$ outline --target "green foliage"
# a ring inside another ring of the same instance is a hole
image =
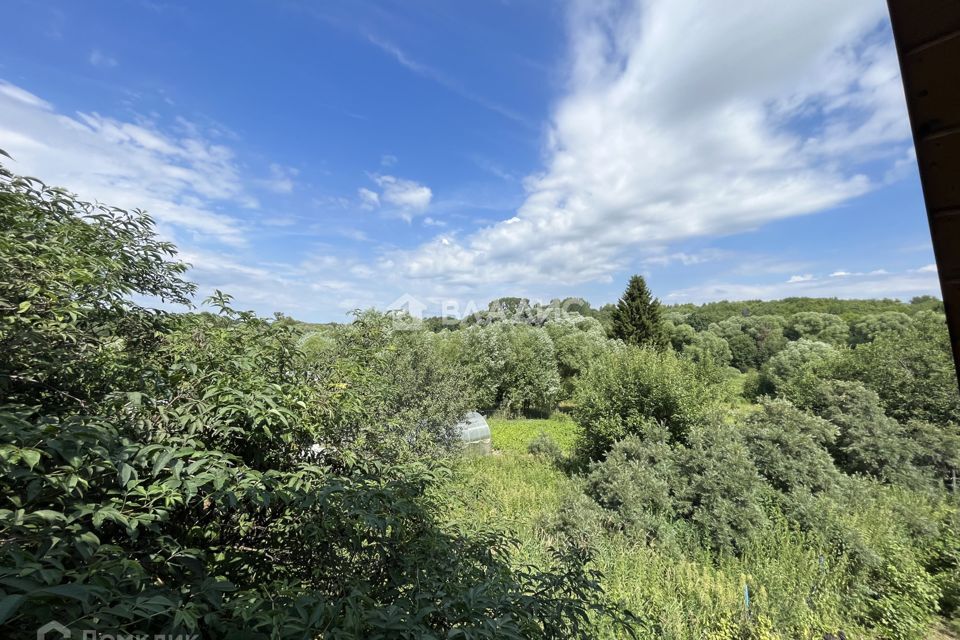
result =
[[[884,414],[877,394],[858,382],[826,381],[819,386],[812,400],[811,409],[819,416],[833,423],[838,429],[838,437],[829,447],[838,466],[849,474],[863,474],[891,482],[906,480],[914,474],[913,460],[916,454],[916,444],[906,437],[906,431],[900,423]]]
[[[557,461],[562,459],[563,453],[559,445],[546,432],[541,432],[528,446],[528,452],[532,455],[539,456],[549,460]]]
[[[670,343],[676,351],[681,352],[696,339],[697,332],[689,325],[684,323],[676,324],[669,320],[664,320],[664,326]]]
[[[806,388],[819,382],[819,371],[836,357],[837,350],[825,343],[802,338],[789,344],[769,360],[762,368],[760,379],[760,390],[764,393],[795,398],[804,393]]]
[[[659,300],[653,298],[642,275],[632,276],[624,293],[619,300],[611,318],[613,335],[631,345],[648,345],[654,347],[663,347],[667,342],[668,338],[665,333]]]
[[[156,346],[163,325],[161,316],[130,301],[134,294],[187,305],[194,289],[180,278],[187,265],[170,259],[174,252],[172,244],[157,239],[151,219],[144,213],[79,202],[60,190],[47,187],[33,179],[14,177],[0,165],[0,315],[0,396],[10,403],[42,403],[50,412],[89,404],[117,384],[135,384],[140,362]]]
[[[784,320],[778,316],[743,316],[729,318],[718,323],[710,325],[710,331],[725,339],[728,344],[732,354],[731,364],[742,371],[760,367],[786,346],[787,342],[783,332]]]
[[[742,440],[732,428],[718,423],[705,428],[698,427],[690,435],[690,444],[671,443],[667,432],[651,424],[642,436],[631,435],[615,444],[604,460],[593,464],[587,480],[587,492],[599,505],[616,513],[612,520],[633,536],[667,545],[677,536],[673,521],[681,520],[707,548],[730,552],[742,548],[761,526],[765,517],[759,503],[761,482]]]
[[[521,453],[529,451],[529,447],[535,439],[544,434],[557,444],[564,455],[573,453],[579,430],[576,424],[567,415],[558,413],[547,419],[505,419],[497,417],[490,418],[489,422],[494,449],[504,452]]]
[[[552,341],[545,330],[522,324],[498,323],[487,326],[473,326],[459,333],[458,363],[466,373],[478,409],[482,411],[501,411],[509,415],[549,415],[560,392],[560,378],[556,364],[556,352]]]
[[[941,425],[960,424],[960,396],[944,316],[934,312],[925,311],[917,313],[911,323],[902,330],[883,333],[871,343],[861,345],[851,351],[834,374],[844,379],[859,380],[878,393],[888,414],[902,421],[917,419]]]
[[[555,348],[557,367],[561,379],[562,391],[559,399],[566,400],[571,398],[581,374],[606,350],[610,348],[604,329],[598,320],[571,314],[556,315],[543,326],[550,337]]]
[[[742,301],[724,301],[712,302],[697,306],[691,304],[673,305],[666,308],[670,312],[682,313],[686,315],[686,322],[700,332],[710,325],[735,316],[739,317],[769,315],[788,317],[801,312],[813,312],[837,315],[847,322],[865,315],[896,312],[912,315],[920,311],[938,307],[941,303],[937,301],[922,300],[915,304],[908,304],[899,300],[883,299],[853,300],[849,299],[792,297],[771,301],[752,300]]]
[[[888,311],[883,313],[867,315],[859,318],[850,325],[850,341],[852,345],[864,344],[871,342],[881,335],[902,332],[911,325],[911,317],[905,313],[896,311]]]
[[[687,359],[677,356],[672,350],[658,351],[647,348],[629,348],[604,354],[583,378],[576,394],[574,417],[582,429],[582,454],[589,459],[599,459],[619,440],[630,434],[642,434],[653,420],[665,427],[673,440],[684,442],[691,428],[715,410],[724,394],[722,389],[704,376],[705,370]]]
[[[788,318],[784,331],[785,336],[791,340],[808,339],[834,345],[846,345],[849,335],[849,328],[846,322],[837,315],[825,313],[805,311],[796,313]]]
[[[603,461],[592,464],[586,480],[585,492],[602,507],[616,514],[612,520],[615,525],[626,529],[630,535],[648,542],[657,541],[662,544],[669,543],[674,537],[672,522],[679,517],[679,495],[684,493],[689,479],[682,475],[678,453],[669,443],[665,434],[658,438],[654,427],[652,432],[643,437],[630,435],[616,443]]]
[[[697,333],[693,338],[691,342],[683,347],[682,353],[695,362],[711,362],[721,366],[727,366],[731,364],[733,355],[727,340],[708,330]]]
[[[759,472],[771,486],[780,491],[786,492],[804,490],[816,492],[831,489],[839,480],[839,474],[826,447],[833,444],[837,436],[837,427],[822,419],[804,412],[784,400],[764,400],[761,404],[761,410],[748,418],[743,431],[752,458]]]
[[[335,410],[327,415],[325,420],[337,430],[326,437],[336,446],[369,451],[383,457],[395,457],[401,450],[410,450],[418,456],[437,448],[449,448],[458,436],[452,428],[465,413],[473,408],[466,374],[444,350],[444,337],[376,312],[358,314],[351,324],[338,327],[333,331],[333,346],[322,357],[312,361],[314,373],[326,382],[323,388]]]

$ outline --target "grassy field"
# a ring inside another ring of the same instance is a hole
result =
[[[490,420],[495,455],[463,459],[451,488],[459,495],[462,512],[451,515],[462,522],[510,528],[521,542],[517,561],[541,566],[548,562],[550,546],[557,542],[557,524],[566,522],[568,530],[579,531],[596,550],[594,566],[605,574],[604,584],[611,597],[623,602],[649,625],[639,636],[681,639],[765,638],[821,638],[824,629],[846,629],[849,637],[868,638],[846,620],[836,596],[844,587],[830,582],[837,573],[825,571],[821,559],[802,536],[783,527],[774,529],[764,543],[742,558],[694,558],[676,548],[658,548],[603,529],[589,514],[597,513],[581,490],[582,479],[563,470],[563,463],[526,453],[529,442],[546,432],[569,456],[577,438],[577,425],[563,415],[548,420]],[[750,589],[750,608],[748,613],[744,599],[745,587]],[[614,631],[607,629],[605,637],[618,637]]]

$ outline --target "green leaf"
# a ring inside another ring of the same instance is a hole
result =
[[[21,449],[20,454],[23,460],[31,470],[38,464],[41,458],[41,451],[34,449]]]
[[[5,623],[17,610],[25,599],[25,596],[21,594],[15,594],[0,599],[0,624]]]

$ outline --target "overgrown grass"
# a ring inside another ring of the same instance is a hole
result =
[[[542,433],[548,435],[560,448],[565,455],[569,455],[573,453],[578,433],[578,428],[576,424],[568,415],[561,413],[556,413],[548,419],[509,419],[494,417],[489,420],[492,436],[492,441],[494,449],[500,452],[526,453],[530,443]]]
[[[594,566],[603,572],[605,589],[615,599],[623,602],[646,622],[638,632],[640,638],[701,639],[822,638],[824,634],[845,630],[847,637],[868,638],[876,637],[863,629],[842,604],[847,569],[840,560],[826,556],[813,540],[791,529],[785,522],[775,522],[739,557],[713,555],[703,550],[649,545],[633,536],[597,528],[590,520],[589,500],[583,494],[580,477],[567,475],[554,461],[526,453],[529,443],[543,432],[555,440],[567,456],[572,453],[577,436],[577,425],[563,414],[547,420],[490,420],[495,456],[463,459],[451,487],[460,507],[451,517],[463,523],[511,529],[521,542],[516,561],[537,565],[548,563],[550,546],[557,541],[556,527],[550,525],[566,516],[569,531],[581,529],[585,539],[596,549]],[[618,637],[613,630],[604,629],[604,637]],[[746,605],[745,591],[749,591],[750,607]]]

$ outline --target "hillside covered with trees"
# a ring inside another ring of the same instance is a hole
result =
[[[205,638],[822,638],[829,637],[917,639],[960,632],[960,400],[941,303],[929,296],[911,301],[808,299],[663,306],[637,275],[617,303],[596,309],[580,298],[535,305],[524,298],[501,298],[470,318],[417,320],[401,314],[359,310],[352,323],[321,326],[234,310],[229,296],[218,292],[200,309],[178,314],[151,308],[158,301],[189,304],[195,292],[172,245],[159,240],[148,215],[88,203],[3,169],[0,180],[0,635],[28,639],[47,621],[114,634],[197,634]],[[492,417],[494,456],[464,456],[454,425],[471,409]]]

